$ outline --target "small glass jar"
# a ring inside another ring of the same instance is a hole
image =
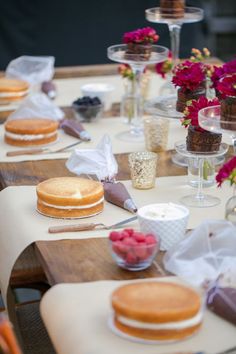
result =
[[[144,129],[145,141],[146,149],[149,151],[158,153],[159,152],[165,151],[167,148],[168,139],[169,125],[169,120],[167,119],[159,118],[155,118],[149,117],[151,118],[146,118],[144,121]]]
[[[157,166],[157,154],[152,152],[144,151],[146,152],[135,152],[130,154],[129,157],[129,163],[131,175],[132,185],[134,188],[141,189],[150,189],[155,187],[156,172]]]

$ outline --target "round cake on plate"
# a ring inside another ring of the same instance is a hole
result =
[[[58,126],[58,122],[54,120],[50,119],[36,118],[31,118],[33,119],[27,118],[29,119],[18,119],[10,120],[5,123],[5,133],[4,138],[6,143],[12,145],[21,147],[45,145],[56,141],[58,136],[57,132]]]
[[[96,181],[78,177],[58,177],[49,179],[37,185],[36,190],[38,199],[37,202],[37,209],[42,215],[58,218],[83,218],[92,216],[102,212],[104,203],[104,193],[102,183]]]
[[[137,282],[122,286],[115,290],[112,295],[112,307],[114,311],[114,325],[121,333],[141,339],[155,341],[174,341],[183,339],[192,335],[200,329],[203,315],[200,295],[195,291],[185,286],[168,282]]]

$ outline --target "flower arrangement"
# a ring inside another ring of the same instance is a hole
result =
[[[165,78],[167,73],[171,72],[173,69],[173,65],[172,54],[170,50],[167,60],[161,63],[156,64],[156,73],[162,76],[162,78]],[[191,57],[190,55],[189,61],[194,62],[202,62],[208,58],[209,58],[211,54],[209,50],[207,48],[203,48],[203,50],[202,51],[198,50],[200,49],[192,48],[191,53]],[[208,76],[211,76],[211,70],[210,66],[206,66],[208,67]]]
[[[176,66],[175,73],[173,77],[172,82],[176,87],[180,87],[183,91],[193,91],[197,89],[203,84],[206,79],[206,72],[205,67],[203,63],[197,62],[192,62],[188,60],[187,60],[182,63]]]
[[[190,125],[196,127],[197,130],[201,132],[205,132],[206,131],[199,126],[198,116],[198,112],[202,109],[207,107],[219,105],[219,101],[217,97],[211,100],[208,100],[205,96],[201,96],[198,100],[194,100],[190,101],[190,103],[185,109],[183,113],[184,115],[183,119],[181,120],[181,124],[186,128],[190,126]]]
[[[226,63],[221,66],[217,67],[218,66],[213,66],[213,72],[211,76],[212,85],[212,89],[213,88],[217,89],[217,87],[219,80],[223,77],[227,75],[234,74],[236,73],[236,59],[235,59]]]
[[[222,166],[217,175],[216,176],[216,180],[218,187],[221,187],[222,183],[227,180],[229,181],[231,186],[234,184],[236,184],[236,156],[235,156]]]
[[[154,29],[150,27],[146,27],[144,28],[135,30],[130,32],[126,32],[123,37],[123,41],[125,44],[132,43],[144,45],[148,44],[152,44],[158,41],[159,37]]]
[[[226,76],[221,78],[218,82],[216,87],[219,92],[220,93],[222,98],[229,97],[236,97],[236,72],[235,74]]]

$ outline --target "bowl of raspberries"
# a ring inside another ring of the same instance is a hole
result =
[[[125,229],[121,231],[114,231],[110,232],[109,237],[109,242],[111,254],[117,265],[125,269],[132,271],[137,271],[145,269],[149,267],[152,263],[158,252],[160,248],[160,241],[158,237],[151,234],[146,234],[136,231],[132,229]]]
[[[80,98],[79,98],[72,103],[72,107],[73,107],[76,113],[77,118],[81,121],[84,122],[90,122],[96,120],[102,116],[104,106],[100,99],[97,97],[84,96]]]

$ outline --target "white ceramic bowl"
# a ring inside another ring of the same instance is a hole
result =
[[[185,207],[183,205],[171,203],[161,203],[157,204],[146,205],[138,210],[138,217],[140,228],[143,233],[151,233],[160,238],[160,249],[165,251],[169,249],[174,245],[184,239],[186,231],[189,215],[189,210]]]
[[[110,93],[114,90],[114,86],[109,84],[103,83],[90,83],[85,85],[84,84],[81,88],[81,91],[83,96],[97,97],[101,100],[104,105],[105,110],[107,110],[110,108],[111,104]]]

